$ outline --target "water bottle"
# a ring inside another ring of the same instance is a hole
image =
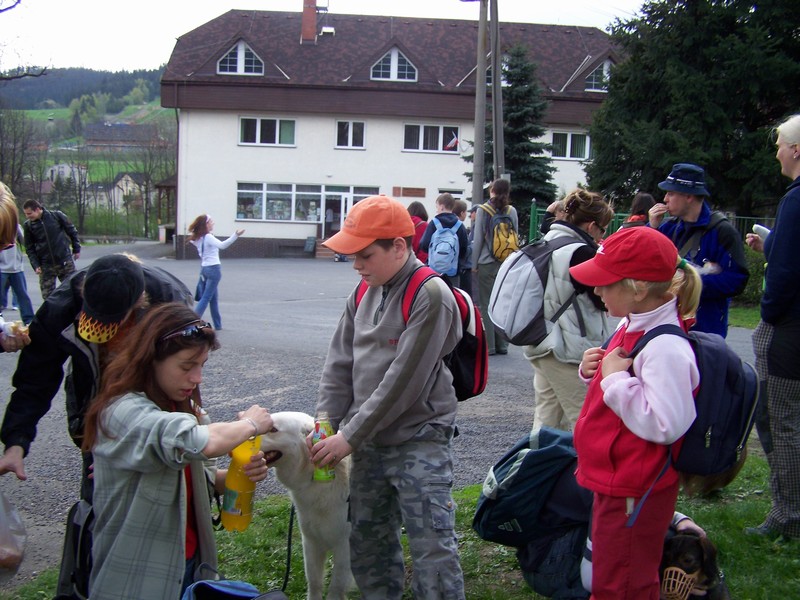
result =
[[[251,481],[244,471],[242,466],[249,462],[252,456],[260,451],[260,436],[256,436],[247,440],[232,450],[231,455],[231,461],[225,482],[225,489],[221,513],[222,526],[227,530],[245,531],[252,519],[252,510],[255,487],[255,482]]]
[[[324,412],[320,412],[316,418],[314,432],[312,438],[312,445],[334,434],[333,429],[329,420],[328,414]],[[333,464],[331,463],[322,467],[315,467],[313,477],[313,481],[332,481],[335,477],[335,469]]]

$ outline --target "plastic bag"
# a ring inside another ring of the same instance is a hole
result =
[[[16,508],[9,502],[4,494],[0,490],[0,585],[4,584],[16,574],[22,562],[27,536],[22,520]]]

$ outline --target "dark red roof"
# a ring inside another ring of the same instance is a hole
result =
[[[300,43],[302,13],[232,10],[179,37],[162,79],[162,105],[169,107],[230,108],[220,98],[224,88],[237,87],[237,96],[247,105],[248,88],[272,88],[267,100],[253,90],[251,104],[267,101],[280,107],[280,89],[304,88],[332,92],[350,90],[381,92],[376,98],[394,91],[441,95],[452,94],[474,97],[478,22],[462,20],[323,14],[317,15],[317,31],[331,27],[334,33],[318,35],[315,43]],[[530,57],[537,65],[537,73],[550,100],[572,98],[595,109],[605,94],[584,92],[584,79],[596,66],[614,54],[609,35],[597,28],[587,27],[514,23],[501,23],[500,38],[503,49],[520,42],[531,49]],[[216,74],[217,61],[239,41],[243,40],[265,64],[265,76],[221,75]],[[370,81],[370,67],[395,45],[418,70],[418,82]],[[314,96],[321,105],[304,107],[310,111],[327,109],[324,93]],[[189,86],[203,86],[202,95],[179,95]],[[469,102],[462,102],[459,109],[467,114]],[[573,83],[565,91],[561,90],[574,77]]]

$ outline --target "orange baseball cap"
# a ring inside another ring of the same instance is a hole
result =
[[[393,239],[399,237],[412,237],[415,232],[414,225],[406,207],[401,203],[387,196],[371,196],[356,203],[346,217],[343,229],[322,244],[339,254],[353,254],[362,250],[379,239]]]

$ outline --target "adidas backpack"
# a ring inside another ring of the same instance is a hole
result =
[[[502,262],[510,255],[519,249],[519,238],[510,215],[510,206],[506,206],[504,212],[498,213],[490,203],[487,202],[479,206],[489,215],[488,230],[491,254],[496,260]]]
[[[458,218],[452,227],[444,227],[438,218],[434,217],[432,221],[436,229],[432,234],[430,243],[428,249],[428,266],[438,273],[443,275],[454,276],[458,274],[458,264],[460,247],[457,232],[462,223]]]
[[[452,373],[457,400],[462,401],[481,394],[485,389],[488,377],[488,348],[484,328],[479,309],[475,306],[469,294],[458,288],[450,287],[458,307],[462,322],[462,337],[451,353],[444,357],[444,361]],[[410,277],[403,293],[402,306],[403,320],[407,323],[410,316],[412,306],[418,292],[427,281],[440,275],[428,267],[419,267]],[[356,311],[369,286],[363,281],[358,284],[355,301]]]
[[[573,244],[584,243],[570,236],[560,236],[550,240],[539,239],[513,254],[501,265],[495,280],[487,309],[488,315],[504,339],[515,345],[539,345],[552,330],[554,325],[567,309],[574,304],[577,313],[581,334],[585,336],[585,326],[576,299],[578,293],[574,293],[553,315],[545,315],[544,296],[549,277],[552,253],[557,249]]]

